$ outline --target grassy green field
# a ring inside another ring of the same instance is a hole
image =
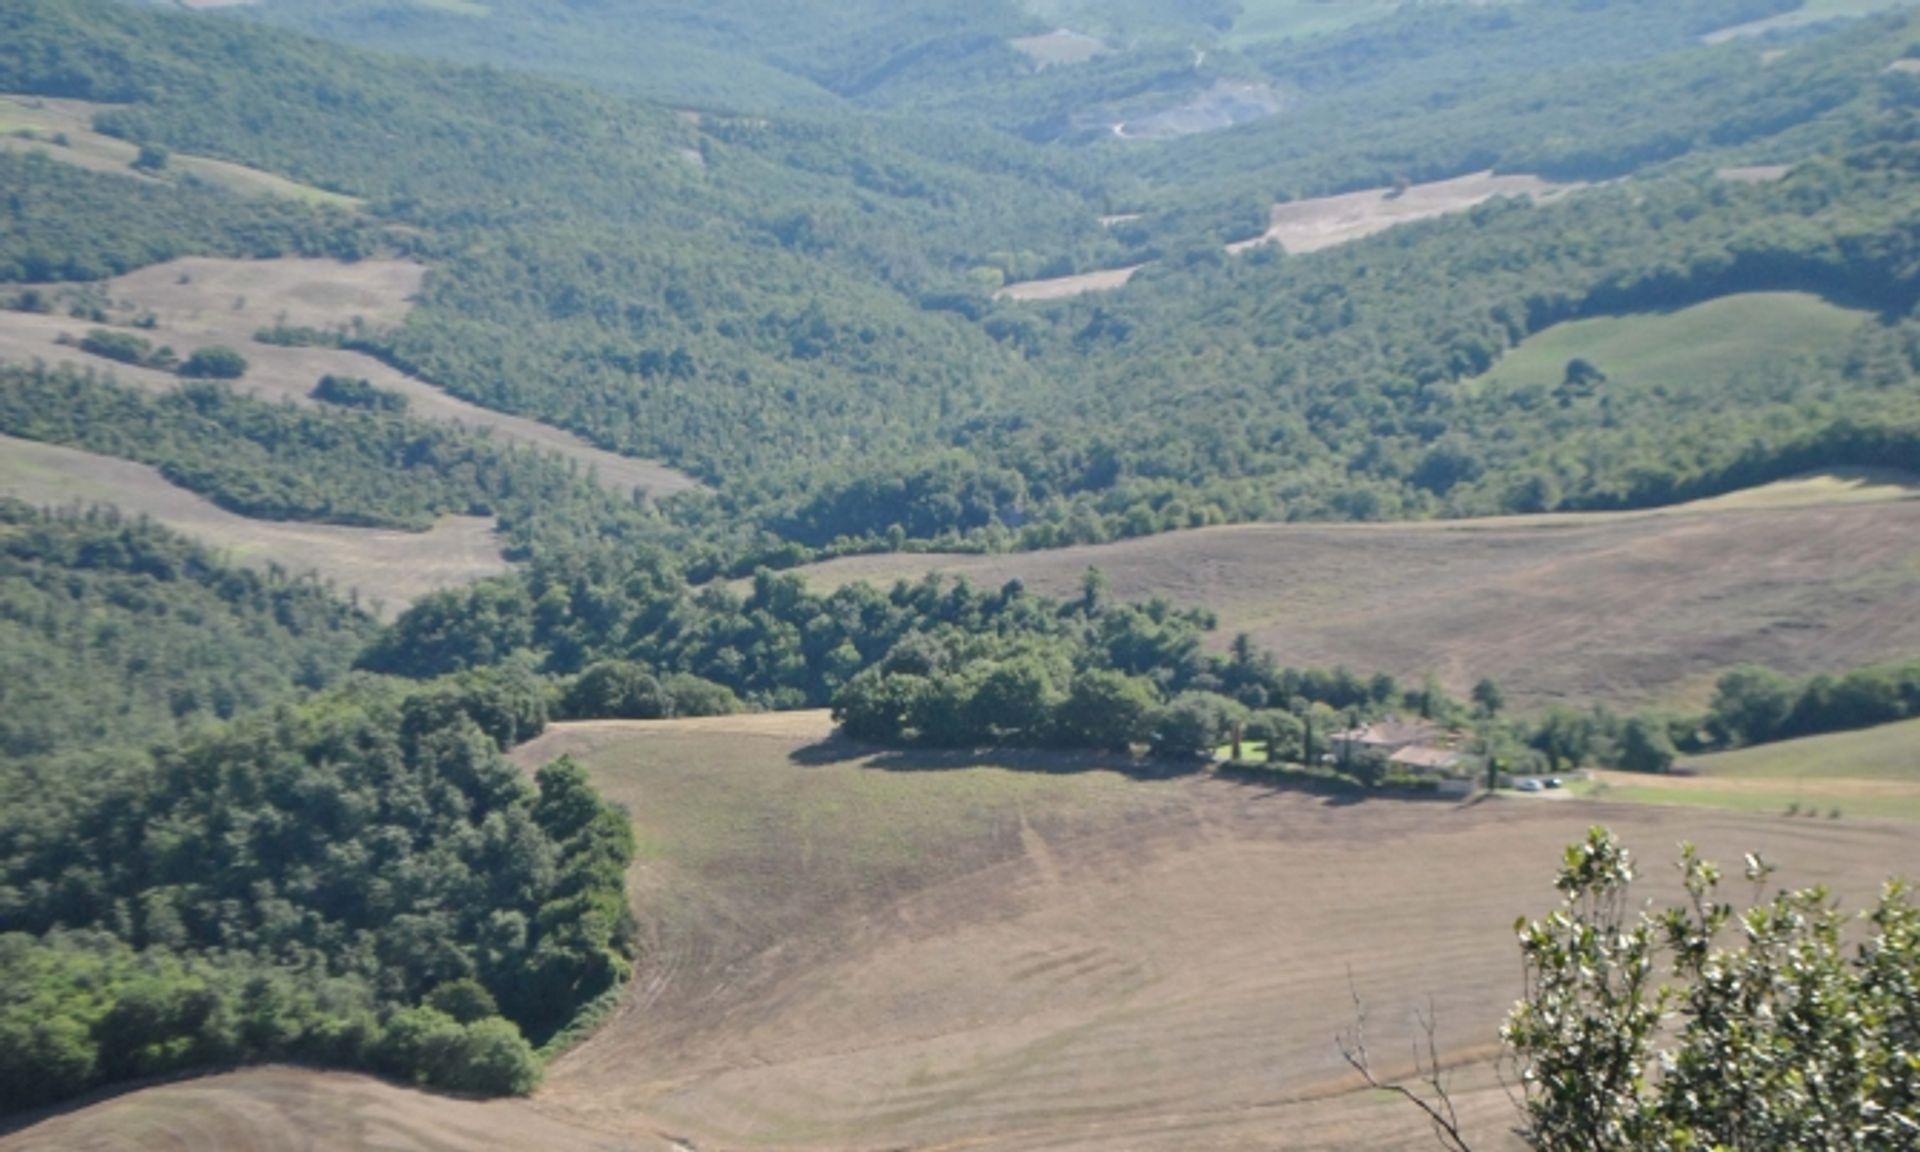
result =
[[[1563,381],[1569,361],[1586,359],[1615,382],[1682,389],[1719,386],[1722,382],[1778,364],[1838,348],[1869,317],[1867,312],[1839,307],[1811,293],[1741,293],[1672,312],[1600,317],[1555,325],[1522,342],[1484,375],[1465,384],[1472,391],[1493,383],[1522,388],[1556,386]]]
[[[1777,743],[1701,757],[1688,763],[1704,775],[1748,779],[1815,779],[1834,778],[1886,780],[1920,783],[1920,719],[1878,727]]]
[[[1585,790],[1592,797],[1613,801],[1714,808],[1744,812],[1797,814],[1802,818],[1833,818],[1835,812],[1848,816],[1920,821],[1920,720],[1767,745],[1689,759],[1684,765],[1698,776],[1653,778],[1607,773]]]

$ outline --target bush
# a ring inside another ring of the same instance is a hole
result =
[[[687,673],[678,673],[667,676],[660,683],[669,701],[670,715],[682,717],[697,717],[731,715],[744,710],[744,705],[732,690],[721,684]]]
[[[148,340],[130,334],[102,329],[90,330],[81,340],[78,346],[85,352],[119,362],[137,366],[146,364],[152,354],[152,346]]]
[[[645,666],[625,661],[606,661],[589,666],[570,686],[563,699],[563,711],[571,719],[663,719],[673,714],[674,699]]]
[[[186,378],[232,380],[244,376],[250,365],[241,354],[229,347],[216,345],[197,350],[187,357],[178,370],[180,375]]]
[[[405,395],[376,387],[367,379],[332,375],[322,377],[310,394],[314,399],[339,406],[379,412],[404,413],[410,405]]]
[[[499,1014],[497,1002],[485,986],[469,977],[440,984],[426,997],[426,1006],[443,1013],[462,1024],[471,1024]]]
[[[1208,692],[1191,692],[1183,694],[1158,711],[1153,718],[1150,742],[1154,755],[1170,759],[1200,759],[1209,757],[1229,733],[1233,722],[1246,715],[1246,709],[1236,701]]]
[[[450,1090],[490,1096],[522,1096],[531,1093],[541,1080],[541,1065],[537,1055],[518,1030],[509,1022],[496,1016],[466,1026],[454,1046],[451,1063],[440,1086]]]
[[[1127,751],[1134,742],[1147,739],[1150,720],[1157,705],[1157,694],[1151,682],[1115,671],[1095,669],[1077,675],[1065,701],[1055,710],[1056,739],[1068,746]]]

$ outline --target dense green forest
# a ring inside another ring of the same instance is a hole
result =
[[[598,801],[579,767],[558,761],[529,785],[462,709],[439,707],[439,696],[362,683],[162,748],[149,759],[42,790],[10,777],[0,845],[0,1110],[46,1103],[113,1080],[251,1060],[294,1059],[373,1069],[430,1086],[490,1094],[527,1092],[540,1077],[536,1046],[562,1030],[581,1009],[625,980],[633,947],[623,879],[634,847],[628,818]]]
[[[98,119],[103,131],[261,166],[367,199],[374,217],[408,226],[403,246],[437,267],[413,319],[369,345],[389,360],[475,401],[552,421],[613,449],[670,460],[719,488],[669,504],[670,515],[735,554],[734,568],[883,546],[1035,547],[1252,518],[1374,518],[1654,503],[1819,455],[1841,422],[1905,426],[1897,395],[1912,372],[1911,125],[1918,84],[1884,66],[1916,32],[1896,15],[1811,40],[1763,70],[1749,46],[1698,47],[1698,29],[1750,13],[1622,2],[1573,13],[1560,6],[1413,11],[1339,35],[1261,50],[1341,104],[1120,159],[1034,144],[989,127],[907,132],[894,111],[874,118],[686,116],[477,69],[408,70],[225,19],[164,18],[111,6],[29,4],[7,18],[16,43],[0,85],[131,103]],[[1565,405],[1454,388],[1529,334],[1568,316],[1657,308],[1751,286],[1813,288],[1883,313],[1838,362],[1795,364],[1725,395],[1587,395]],[[1223,256],[1207,223],[1218,187],[1246,230],[1274,197],[1466,171],[1495,162],[1590,178],[1657,169],[1542,209],[1507,203],[1314,256]],[[1294,172],[1297,188],[1236,186],[1232,172],[1206,177],[1179,209],[1106,230],[1094,216],[1125,189],[1160,199],[1153,163],[1204,174],[1209,150]],[[1002,278],[1157,259],[1126,292],[1043,306],[993,301],[987,291]],[[1700,149],[1732,153],[1759,140],[1810,160],[1782,185],[1731,188],[1697,168],[1656,169]],[[1486,94],[1391,118],[1366,103],[1421,83],[1438,92],[1470,73]],[[1565,59],[1537,44],[1592,46],[1594,71],[1572,87]],[[1456,111],[1463,124],[1504,134],[1501,152],[1439,126]],[[1568,139],[1609,155],[1551,160]],[[1718,414],[1732,407],[1746,424],[1730,437]]]
[[[526,1092],[540,1075],[536,1050],[624,980],[634,954],[623,883],[632,848],[628,817],[599,803],[578,768],[556,763],[530,784],[499,753],[545,726],[552,690],[510,667],[415,686],[347,674],[375,630],[373,620],[310,579],[237,570],[164,530],[108,511],[46,512],[0,503],[0,897],[0,1112],[41,1104],[122,1079],[257,1059],[298,1059],[377,1070],[432,1086],[487,1093]]]
[[[622,523],[642,532],[651,518],[642,508],[610,497],[564,461],[377,407],[323,412],[253,399],[221,383],[199,382],[156,396],[82,370],[0,366],[0,432],[153,464],[172,482],[208,497],[231,511],[254,518],[424,530],[443,514],[493,515],[525,551],[554,526],[575,522],[591,525],[595,534],[617,533]]]
[[[46,779],[100,749],[142,746],[331,684],[346,674],[355,651],[373,637],[374,623],[309,578],[228,568],[203,549],[151,524],[124,518],[110,510],[43,512],[7,500],[0,503],[0,763],[38,765]]]

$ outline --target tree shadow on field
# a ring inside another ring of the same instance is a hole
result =
[[[1329,807],[1350,807],[1377,801],[1411,801],[1460,807],[1476,802],[1456,796],[1446,796],[1433,789],[1397,787],[1368,787],[1353,781],[1297,771],[1278,771],[1257,766],[1221,764],[1213,772],[1215,778],[1271,795],[1290,794],[1319,797]]]
[[[995,746],[960,749],[928,748],[899,748],[861,743],[836,735],[795,750],[788,757],[796,765],[815,767],[847,765],[893,772],[942,772],[981,768],[1059,775],[1111,772],[1138,781],[1171,780],[1205,775],[1209,766],[1202,761],[1177,762],[1140,758],[1122,753],[1066,749],[1050,750]]]

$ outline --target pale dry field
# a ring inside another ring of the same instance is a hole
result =
[[[1261,237],[1227,246],[1235,254],[1275,242],[1291,253],[1314,252],[1356,241],[1404,224],[1461,212],[1498,197],[1527,197],[1538,203],[1551,202],[1579,186],[1554,184],[1529,175],[1498,175],[1488,171],[1444,181],[1413,185],[1396,195],[1392,189],[1377,189],[1274,205],[1269,230]]]
[[[1106,45],[1096,38],[1062,28],[1043,34],[1012,39],[1008,42],[1010,47],[1028,57],[1040,68],[1084,63],[1108,52]]]
[[[607,487],[625,494],[641,488],[658,498],[700,486],[691,477],[658,463],[605,451],[564,430],[469,403],[362,353],[328,348],[281,348],[254,342],[255,333],[274,324],[330,329],[361,319],[373,330],[402,324],[428,270],[418,264],[393,260],[338,261],[294,258],[266,261],[187,258],[149,267],[107,282],[102,289],[113,304],[112,319],[121,326],[148,314],[157,320],[153,330],[128,330],[187,357],[194,349],[223,343],[242,352],[250,368],[236,388],[264,398],[313,405],[309,394],[322,376],[330,374],[362,378],[408,398],[411,412],[424,419],[486,429],[501,441],[557,454],[590,471]],[[62,333],[76,340],[100,325],[68,318],[0,311],[0,360],[77,364],[109,371],[125,382],[157,390],[175,387],[179,380],[169,374],[132,368],[54,343]]]
[[[1430,671],[1459,694],[1485,675],[1497,679],[1516,703],[1699,701],[1721,670],[1758,662],[1798,676],[1910,657],[1920,643],[1920,488],[1881,474],[1858,474],[1785,483],[1683,507],[1644,513],[1565,515],[1389,525],[1245,525],[1180,532],[1103,545],[1010,555],[884,555],[846,558],[800,570],[817,589],[863,579],[883,586],[938,570],[992,588],[1016,578],[1043,595],[1077,597],[1086,569],[1098,566],[1121,601],[1165,600],[1218,612],[1217,647],[1245,630],[1291,665],[1383,670],[1416,681]]]
[[[1131,267],[1100,271],[1053,279],[1017,283],[1003,288],[994,293],[995,298],[1026,302],[1048,301],[1069,298],[1092,292],[1113,290],[1125,286],[1145,264]]]
[[[1311,253],[1354,242],[1405,224],[1461,212],[1500,196],[1527,197],[1538,203],[1551,202],[1582,186],[1550,183],[1533,176],[1481,173],[1410,187],[1397,195],[1390,187],[1274,205],[1267,231],[1259,237],[1226,245],[1228,253],[1243,253],[1275,243],[1290,253]],[[1147,264],[1013,284],[996,291],[995,298],[1024,302],[1045,302],[1124,287]],[[1103,226],[1138,218],[1134,216],[1101,217]]]
[[[1920,844],[1899,827],[1583,802],[1344,803],[1093,755],[879,753],[834,741],[824,713],[677,722],[562,725],[515,755],[528,768],[569,753],[588,765],[603,793],[631,809],[641,850],[629,887],[646,949],[627,1003],[598,1034],[558,1061],[531,1102],[481,1105],[401,1092],[361,1078],[268,1069],[132,1093],[0,1136],[0,1149],[239,1148],[488,1152],[519,1148],[865,1151],[887,1149],[1071,1150],[1414,1149],[1429,1146],[1425,1124],[1403,1106],[1359,1086],[1338,1058],[1333,1036],[1352,1022],[1352,990],[1367,1003],[1371,1041],[1384,1071],[1402,1072],[1417,1010],[1438,1013],[1438,1039],[1481,1147],[1504,1148],[1507,1112],[1488,1070],[1500,1018],[1520,990],[1512,920],[1549,911],[1557,852],[1597,820],[1613,827],[1643,856],[1649,895],[1671,896],[1674,844],[1687,837],[1721,861],[1757,849],[1783,865],[1782,883],[1826,882],[1857,908],[1889,873],[1920,874]]]
[[[266,171],[226,161],[180,153],[171,155],[163,173],[147,174],[132,167],[140,152],[135,144],[93,131],[93,116],[116,106],[81,100],[0,94],[0,150],[40,152],[58,161],[86,169],[154,183],[170,182],[178,174],[189,174],[243,195],[271,195],[352,209],[362,206],[356,198],[294,181]],[[65,137],[66,144],[55,143],[55,136]]]
[[[1719,179],[1733,183],[1754,184],[1773,183],[1781,180],[1791,173],[1793,165],[1754,165],[1749,166],[1722,168],[1715,173]]]
[[[109,503],[132,515],[143,515],[217,550],[235,562],[261,568],[274,563],[293,573],[312,571],[391,615],[431,591],[473,582],[509,570],[489,518],[448,517],[426,533],[258,520],[230,513],[201,496],[171,484],[157,470],[145,465],[63,447],[0,436],[0,494],[45,508]]]
[[[1722,44],[1736,39],[1762,37],[1775,32],[1786,32],[1827,21],[1858,18],[1889,9],[1912,5],[1916,0],[1806,0],[1796,9],[1782,14],[1714,31],[1701,37],[1702,42],[1709,44]]]
[[[614,1152],[674,1152],[662,1141],[620,1140],[546,1119],[523,1102],[480,1102],[432,1096],[360,1076],[282,1067],[269,1067],[173,1083],[129,1093],[0,1136],[0,1148],[10,1152]]]

